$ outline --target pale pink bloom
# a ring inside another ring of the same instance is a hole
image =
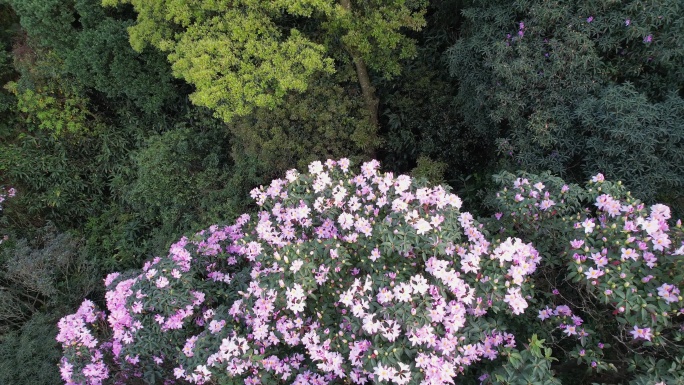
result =
[[[346,173],[350,164],[350,160],[346,158],[341,158],[337,163],[340,167],[341,170]]]
[[[413,292],[417,294],[422,295],[426,293],[429,287],[426,279],[421,275],[415,275],[411,277],[410,281]]]
[[[162,288],[166,287],[169,283],[168,279],[166,277],[162,276],[158,278],[155,283],[158,288]]]
[[[525,185],[529,185],[529,180],[525,178],[517,178],[514,182],[513,184],[514,188],[518,189],[519,188]]]
[[[591,180],[591,181],[595,183],[600,182],[606,181],[605,180],[605,178],[603,174],[599,173],[598,174],[592,177]]]
[[[323,164],[319,161],[315,161],[308,165],[309,174],[310,173],[316,175],[323,171]]]
[[[412,226],[417,230],[417,234],[421,235],[426,233],[431,230],[431,226],[429,222],[422,218],[421,218]]]
[[[394,287],[393,294],[396,300],[400,302],[410,302],[411,300],[411,294],[412,290],[410,286],[405,283],[402,283]]]
[[[544,199],[540,204],[540,209],[544,211],[548,210],[550,208],[555,205],[555,203],[554,201],[549,199]]]
[[[621,255],[621,259],[622,261],[626,261],[627,259],[631,259],[635,261],[637,260],[639,256],[637,252],[634,249],[630,248],[621,248],[622,253]]]
[[[347,230],[349,230],[354,224],[354,217],[349,213],[344,212],[346,213],[339,214],[341,215],[338,218],[338,222],[342,228],[342,229]]]
[[[539,313],[538,318],[543,321],[546,319],[550,318],[553,314],[553,312],[550,308],[546,307],[546,308],[539,311]]]
[[[675,285],[664,283],[658,289],[658,296],[670,303],[679,301],[679,297],[680,291]]]
[[[635,339],[644,339],[650,341],[651,341],[652,333],[650,328],[640,328],[636,325],[635,325],[633,330],[629,332],[633,335],[634,340]]]
[[[504,302],[508,303],[511,308],[512,312],[517,315],[523,313],[525,309],[526,309],[528,305],[526,300],[521,296],[519,287],[514,288],[507,288],[507,294],[505,295]]]
[[[555,315],[564,316],[571,316],[572,314],[572,312],[570,308],[566,305],[561,305],[557,306],[554,312]]]
[[[662,251],[669,248],[671,244],[671,242],[667,234],[663,233],[659,233],[661,234],[654,234],[653,237],[652,241],[653,245],[653,249],[656,250]]]
[[[605,274],[604,271],[603,271],[599,269],[595,269],[592,267],[591,266],[584,274],[586,275],[587,279],[595,279],[600,277],[604,275]]]
[[[563,332],[567,334],[569,336],[578,334],[577,333],[576,326],[574,325],[569,325],[564,328]]]
[[[592,233],[596,225],[592,219],[587,218],[586,220],[581,223],[581,226],[584,227],[585,234],[587,234]]]
[[[573,249],[577,249],[581,248],[584,244],[584,240],[580,240],[574,239],[576,240],[571,241],[571,246]]]
[[[156,275],[157,271],[156,269],[149,269],[145,274],[147,279],[150,280]]]
[[[394,296],[390,290],[389,291],[386,287],[382,287],[376,296],[378,303],[383,304],[390,302],[393,298]]]
[[[218,320],[212,320],[209,325],[209,329],[212,334],[216,334],[216,333],[220,332],[227,322],[224,320],[216,321]]]
[[[395,191],[395,192],[399,194],[405,191],[410,187],[411,183],[411,179],[409,176],[405,175],[401,175],[396,178],[394,185]]]
[[[303,264],[303,261],[298,259],[298,260],[293,261],[289,269],[290,271],[295,272],[299,271]]]
[[[109,286],[114,280],[120,276],[120,273],[116,272],[108,274],[104,281],[105,285],[105,286]]]
[[[392,367],[388,366],[384,366],[380,363],[379,365],[374,368],[374,373],[377,377],[377,381],[380,382],[386,381],[390,380],[393,376],[389,369]]]

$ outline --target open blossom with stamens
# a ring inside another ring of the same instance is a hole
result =
[[[670,284],[664,283],[658,289],[658,296],[662,298],[668,302],[678,302],[679,298],[680,290],[675,286]]]
[[[642,339],[646,340],[651,341],[652,336],[653,336],[650,328],[640,328],[636,325],[634,325],[634,329],[630,332],[632,335],[634,339]]]

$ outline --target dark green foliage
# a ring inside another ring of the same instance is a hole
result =
[[[6,214],[11,216],[18,227],[26,229],[45,220],[52,220],[59,228],[76,227],[90,216],[97,214],[108,199],[108,182],[115,174],[117,162],[125,161],[127,142],[126,131],[104,130],[97,135],[54,137],[50,132],[40,131],[18,135],[12,142],[0,143],[0,168],[6,177],[21,193],[16,198],[15,210]]]
[[[219,220],[225,216],[232,217],[243,209],[239,196],[246,196],[246,192],[232,182],[232,160],[230,156],[230,139],[222,124],[214,119],[206,111],[195,116],[196,121],[190,125],[181,125],[177,128],[149,138],[145,146],[136,152],[133,156],[137,173],[135,180],[126,188],[125,201],[129,203],[132,210],[149,222],[172,229],[176,232],[180,229],[186,230]]]
[[[439,168],[429,171],[425,167],[428,163],[419,164],[420,159],[433,161],[435,165],[445,165],[443,174],[436,179],[451,185],[472,210],[481,210],[482,195],[481,191],[491,184],[490,175],[499,169],[495,156],[494,135],[489,131],[478,132],[463,122],[463,115],[454,101],[458,91],[458,82],[451,77],[443,53],[457,41],[459,28],[462,22],[461,10],[463,1],[459,0],[431,1],[426,15],[427,25],[420,34],[416,34],[418,54],[415,59],[404,62],[402,72],[395,80],[379,82],[378,91],[381,102],[380,110],[382,117],[381,136],[383,140],[383,147],[379,154],[384,166],[396,172],[410,172],[416,175],[424,175],[424,171],[435,174]]]
[[[625,181],[637,196],[667,198],[666,194],[675,192],[684,186],[684,113],[684,100],[673,91],[666,95],[662,101],[653,102],[643,93],[639,93],[633,84],[626,83],[621,85],[612,85],[605,88],[595,97],[590,97],[579,104],[577,112],[581,125],[585,131],[587,163],[584,168],[591,174],[602,173],[616,176]]]
[[[56,323],[60,316],[48,313],[35,313],[30,320],[23,325],[21,329],[0,335],[0,385],[52,385],[63,384],[57,366],[61,355],[59,345],[55,339],[57,332]]]
[[[525,345],[526,349],[512,352],[505,363],[492,372],[483,383],[485,384],[508,385],[559,385],[562,383],[554,376],[554,372],[551,369],[551,362],[557,360],[551,356],[552,350],[544,345],[545,340],[538,340],[536,333]]]
[[[128,99],[145,112],[152,113],[158,110],[166,103],[176,96],[168,66],[163,55],[156,52],[137,53],[130,48],[126,28],[129,23],[111,18],[96,21],[90,29],[85,27],[78,35],[77,44],[65,59],[65,68],[85,85],[92,87],[111,98],[123,97]]]
[[[51,224],[35,231],[32,239],[10,239],[0,244],[0,384],[57,384],[60,380],[57,364],[60,357],[60,350],[55,338],[57,329],[56,322],[74,306],[100,286],[100,273],[83,250],[83,240],[66,233],[59,233]]]
[[[630,385],[647,385],[661,382],[670,385],[684,385],[684,357],[676,358],[673,362],[665,360],[657,360],[652,357],[643,357],[635,354],[634,360],[630,360],[631,369],[641,367],[646,369],[632,381],[630,381]]]
[[[14,329],[36,312],[59,308],[68,303],[75,303],[91,292],[98,283],[99,272],[82,251],[82,240],[65,233],[58,233],[51,224],[34,232],[34,238],[30,240],[23,239],[6,241],[0,248],[0,295],[1,299],[0,314],[0,332]]]
[[[155,112],[171,99],[177,97],[169,67],[163,55],[156,51],[136,52],[129,46],[126,28],[132,25],[132,21],[124,16],[123,12],[105,11],[97,0],[8,0],[20,18],[21,25],[28,35],[40,46],[53,50],[64,66],[56,70],[74,76],[83,86],[92,88],[111,98],[123,97],[133,102],[137,108],[150,113]]]
[[[132,163],[124,173],[117,174],[110,187],[116,199],[97,215],[91,216],[86,225],[87,249],[90,255],[98,258],[98,262],[104,269],[109,270],[133,267],[148,257],[165,251],[169,241],[183,233],[193,231],[245,211],[248,193],[255,181],[254,173],[249,176],[249,167],[235,166],[231,154],[231,138],[223,123],[212,117],[208,110],[188,106],[186,112],[167,130],[150,136],[135,149],[130,152]]]
[[[378,141],[375,130],[364,117],[362,102],[355,93],[359,92],[353,87],[344,88],[337,85],[334,77],[322,77],[310,83],[308,91],[304,94],[293,94],[286,96],[286,106],[271,109],[263,108],[258,109],[251,115],[237,119],[229,124],[229,129],[235,137],[233,152],[237,159],[244,157],[254,160],[259,164],[259,176],[262,184],[294,167],[304,170],[310,162],[320,159],[338,159],[342,157],[359,157],[376,147]]]
[[[609,178],[622,180],[644,199],[653,200],[661,189],[672,191],[684,185],[684,174],[679,161],[665,154],[681,153],[682,110],[681,91],[684,80],[681,64],[684,60],[684,49],[680,43],[684,28],[682,6],[678,0],[670,0],[643,8],[638,1],[618,2],[587,1],[575,2],[474,2],[462,12],[466,19],[460,40],[447,51],[451,74],[459,81],[458,105],[469,128],[479,135],[498,138],[499,153],[507,158],[511,167],[532,170],[549,170],[578,180],[600,170]]]

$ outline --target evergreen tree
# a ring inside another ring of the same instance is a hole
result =
[[[680,43],[684,29],[684,15],[680,0],[664,0],[646,5],[639,1],[538,1],[499,2],[474,1],[462,11],[465,18],[461,39],[447,51],[451,74],[459,81],[458,105],[467,124],[475,133],[497,139],[498,149],[509,161],[509,167],[551,171],[576,178],[584,178],[596,172],[603,172],[610,178],[623,180],[641,197],[651,201],[659,194],[669,201],[677,196],[674,192],[684,185],[684,170],[680,167],[684,159],[682,87],[684,83],[684,46]]]

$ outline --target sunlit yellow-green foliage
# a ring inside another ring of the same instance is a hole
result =
[[[397,75],[401,72],[400,60],[415,57],[416,53],[416,48],[413,40],[401,33],[401,29],[407,29],[417,31],[422,29],[425,25],[424,15],[427,4],[427,0],[387,0],[383,1],[351,1],[351,10],[347,11],[340,7],[335,8],[339,11],[329,21],[326,26],[329,33],[340,36],[345,47],[349,50],[353,50],[361,55],[370,68],[379,72],[387,78]]]
[[[86,106],[87,100],[72,90],[67,86],[63,86],[58,83],[52,83],[32,89],[28,88],[23,89],[14,82],[9,82],[4,86],[7,90],[14,94],[17,100],[17,108],[20,115],[24,120],[29,130],[38,129],[49,131],[56,136],[66,133],[83,133],[88,130],[86,123],[87,111]]]
[[[400,72],[399,60],[415,55],[414,43],[399,31],[404,28],[419,30],[424,24],[424,9],[427,1],[388,0],[364,2],[321,0],[103,0],[103,5],[110,6],[131,3],[138,14],[137,24],[129,28],[131,45],[139,51],[149,44],[167,52],[175,75],[194,85],[196,90],[191,97],[195,104],[212,108],[224,121],[229,121],[235,116],[247,115],[256,107],[272,108],[282,103],[287,92],[305,92],[312,78],[335,72],[335,64],[330,53],[333,48],[342,48],[361,56],[371,69],[379,71],[387,78]]]

